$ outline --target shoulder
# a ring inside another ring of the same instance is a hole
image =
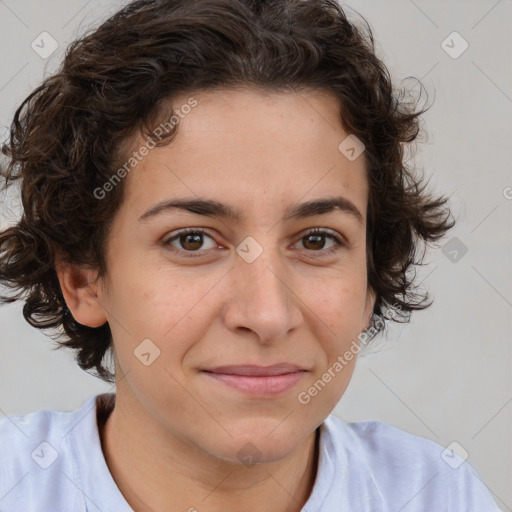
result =
[[[499,511],[488,490],[477,473],[468,462],[455,453],[428,439],[408,433],[386,423],[375,421],[352,423],[346,423],[331,414],[326,421],[326,425],[339,444],[341,442],[349,460],[372,478],[376,490],[392,510],[417,511],[462,511],[466,512],[486,510],[486,512]]]
[[[66,424],[68,423],[70,413],[50,410],[39,410],[22,416],[10,416],[0,419],[0,458],[3,467],[10,466],[11,470],[18,466],[26,467],[26,463],[30,460],[40,466],[49,464],[52,452],[51,448],[56,450],[62,447],[65,441],[64,437]],[[38,446],[45,441],[46,445]],[[39,447],[43,452],[38,451]]]
[[[36,496],[42,510],[46,506],[62,506],[73,507],[73,510],[83,510],[76,499],[76,494],[68,490],[77,477],[72,444],[69,440],[69,435],[79,419],[79,414],[85,406],[75,411],[65,412],[43,409],[21,416],[8,416],[0,419],[0,510],[5,511],[25,509],[29,496]]]
[[[374,421],[347,423],[332,415],[328,418],[333,431],[352,439],[351,449],[361,458],[369,463],[384,462],[391,463],[391,467],[401,471],[405,466],[417,466],[418,462],[426,463],[436,466],[443,461],[441,455],[443,448],[437,443],[425,438],[411,434],[386,423]]]

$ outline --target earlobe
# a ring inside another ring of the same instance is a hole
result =
[[[98,327],[106,323],[107,319],[102,306],[101,293],[97,279],[98,275],[98,271],[90,268],[83,267],[73,264],[65,262],[62,258],[58,258],[55,265],[62,293],[66,302],[67,306],[75,320],[79,323],[91,327]]]

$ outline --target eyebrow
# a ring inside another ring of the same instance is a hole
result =
[[[183,210],[192,213],[211,217],[224,218],[236,221],[240,221],[242,216],[238,211],[229,206],[213,200],[198,198],[189,199],[185,198],[164,201],[157,204],[141,215],[138,220],[144,222],[167,211],[175,209]],[[345,198],[341,197],[332,197],[313,200],[289,207],[284,214],[284,220],[295,219],[300,219],[312,216],[330,213],[336,210],[349,214],[353,217],[361,224],[363,224],[363,217],[360,211],[352,202]]]

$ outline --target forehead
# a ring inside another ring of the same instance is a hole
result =
[[[329,91],[280,92],[242,89],[201,91],[175,97],[172,104],[172,110],[180,112],[177,135],[169,145],[153,149],[148,154],[128,177],[126,201],[137,210],[162,200],[192,196],[205,197],[229,204],[243,215],[253,209],[261,217],[263,208],[287,208],[290,204],[327,196],[347,196],[365,215],[367,196],[367,185],[364,156],[350,162],[338,147],[350,135],[342,128],[339,100]],[[194,104],[193,108],[181,108],[188,104]]]

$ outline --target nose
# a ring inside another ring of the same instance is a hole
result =
[[[270,343],[281,340],[291,331],[299,326],[303,319],[301,311],[301,300],[292,280],[284,265],[280,263],[279,256],[275,251],[266,250],[250,264],[237,254],[234,267],[229,274],[229,286],[231,292],[224,307],[224,320],[227,327],[233,332],[250,330],[257,335],[260,342],[265,343]]]

